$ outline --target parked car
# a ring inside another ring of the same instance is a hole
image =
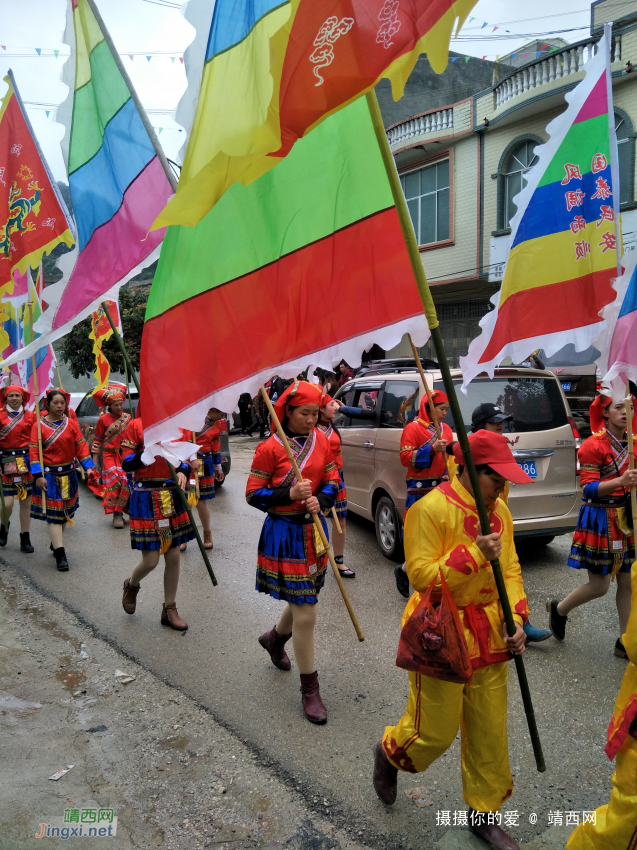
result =
[[[76,408],[76,413],[80,427],[90,447],[92,446],[95,429],[101,411],[91,393],[87,393]],[[231,456],[229,447],[227,419],[222,419],[220,440],[221,446],[221,463],[224,474],[224,481],[216,481],[216,486],[222,486],[231,469]],[[133,414],[136,410],[138,403],[138,393],[134,389],[130,391],[124,407],[125,412],[129,412],[129,399],[132,406]]]
[[[416,363],[414,358],[405,356],[398,358],[390,358],[379,360],[371,360],[361,366],[356,373],[355,377],[361,377],[365,375],[388,373],[397,373],[405,371],[416,371]],[[438,369],[438,364],[435,360],[424,359],[420,360],[424,368],[429,368]]]
[[[466,397],[459,389],[462,381],[459,369],[452,372],[465,425],[470,431],[472,410],[483,402],[496,403],[514,418],[505,424],[505,434],[516,460],[535,481],[526,485],[511,485],[509,502],[517,540],[532,538],[535,546],[547,544],[557,535],[571,533],[575,527],[580,505],[580,496],[576,465],[578,433],[559,380],[547,370],[513,367],[497,369],[493,380],[478,378],[470,383]],[[341,388],[336,397],[348,406],[359,406],[375,411],[375,418],[368,420],[352,420],[339,413],[334,421],[340,431],[349,510],[375,522],[378,545],[386,557],[400,561],[403,556],[401,532],[406,493],[405,470],[398,457],[403,427],[416,416],[423,388],[418,373],[413,371],[356,377]],[[440,372],[428,369],[426,373],[429,385],[443,390]],[[454,429],[450,412],[446,421]]]
[[[586,439],[591,434],[589,409],[597,393],[597,368],[595,364],[579,366],[548,366],[547,368],[555,374],[560,382],[576,423],[581,439]]]

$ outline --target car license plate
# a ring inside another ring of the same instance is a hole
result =
[[[563,391],[567,392],[571,391],[572,383],[573,382],[561,382],[561,384]]]
[[[535,461],[517,461],[518,464],[527,475],[533,478],[537,478],[537,469]]]

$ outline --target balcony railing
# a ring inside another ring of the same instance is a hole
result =
[[[453,129],[453,108],[445,108],[412,118],[393,127],[386,132],[391,146],[407,143],[411,138]]]
[[[597,51],[597,39],[588,39],[578,43],[554,52],[544,58],[539,59],[524,66],[501,81],[494,89],[496,106],[498,108],[517,96],[541,87],[555,80],[568,77],[582,70],[584,65]],[[621,35],[613,38],[611,53],[611,62],[621,60]]]

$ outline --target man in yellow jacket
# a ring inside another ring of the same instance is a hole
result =
[[[621,638],[629,659],[608,731],[606,753],[611,760],[616,757],[616,768],[612,778],[613,787],[609,804],[599,807],[594,814],[594,820],[590,818],[573,832],[567,844],[567,850],[635,850],[637,845],[637,561],[631,567],[631,611],[626,632]]]
[[[421,596],[434,582],[434,598],[441,585],[439,575],[441,571],[457,606],[473,670],[471,682],[463,685],[409,672],[410,691],[405,714],[396,726],[386,728],[382,742],[377,743],[374,770],[374,786],[380,799],[390,806],[396,799],[397,770],[415,773],[424,771],[449,748],[461,728],[463,796],[470,807],[470,829],[499,850],[516,850],[518,844],[499,827],[497,814],[512,791],[507,739],[507,665],[512,653],[523,653],[525,646],[524,624],[530,615],[514,544],[512,519],[508,508],[500,498],[507,480],[523,484],[531,481],[514,459],[504,436],[483,430],[469,436],[481,490],[490,518],[491,528],[487,534],[480,534],[478,515],[459,445],[455,446],[459,476],[437,487],[408,511],[405,528],[406,569],[414,592],[403,614],[403,626],[421,600]],[[508,637],[490,561],[499,558],[516,625],[515,635]]]

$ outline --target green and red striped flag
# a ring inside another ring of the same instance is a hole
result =
[[[332,370],[342,358],[355,365],[374,343],[390,349],[409,331],[417,345],[423,345],[429,334],[366,99],[362,98],[325,121],[298,143],[279,166],[246,187],[235,184],[196,227],[169,226],[149,297],[141,353],[141,387],[144,424],[149,443],[178,435],[177,427],[197,428],[211,405],[232,412],[241,392],[253,393],[274,374],[291,378],[310,365]]]

